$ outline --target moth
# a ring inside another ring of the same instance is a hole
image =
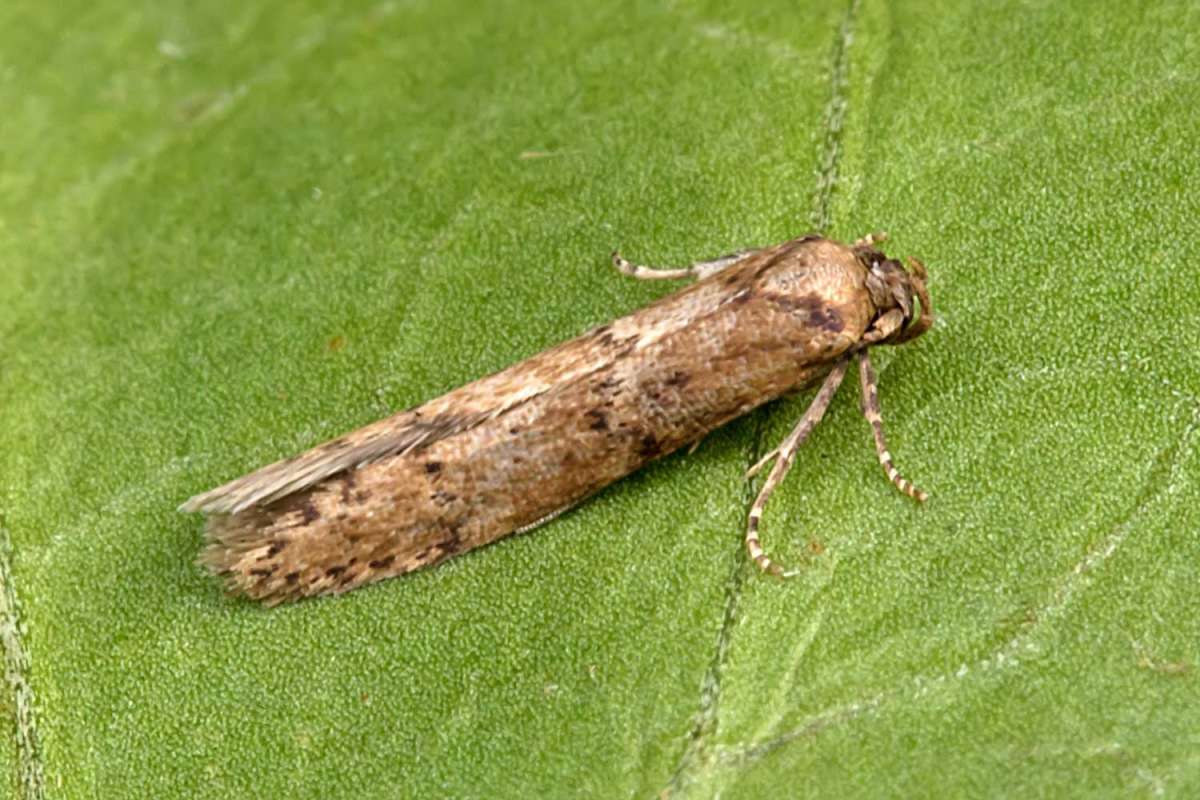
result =
[[[921,502],[927,495],[897,473],[885,442],[870,347],[905,343],[928,331],[934,320],[924,265],[910,258],[907,268],[878,249],[885,235],[872,234],[849,245],[812,235],[774,246],[745,250],[676,270],[635,265],[613,252],[613,265],[636,279],[699,279],[689,287],[494,374],[189,499],[180,510],[208,514],[202,564],[224,579],[228,590],[273,604],[308,596],[342,592],[438,563],[510,534],[530,530],[558,516],[611,483],[769,401],[819,382],[817,395],[792,432],[748,471],[747,478],[772,465],[748,515],[745,538],[750,557],[766,573],[788,574],[765,554],[758,535],[764,505],[792,464],[798,448],[821,419],[853,360],[858,362],[864,414],[871,427],[879,461],[895,487]]]

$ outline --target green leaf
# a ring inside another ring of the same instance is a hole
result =
[[[0,337],[0,630],[6,661],[4,780],[15,797],[841,796],[1194,796],[1200,789],[1200,329],[1196,239],[1200,78],[1196,4],[855,2],[799,8],[793,3],[417,3],[11,4],[0,12]],[[605,262],[613,247],[651,263],[674,264],[803,234],[816,222],[843,239],[886,228],[892,251],[928,264],[939,325],[918,343],[878,352],[882,403],[897,465],[933,495],[917,508],[883,480],[848,385],[766,511],[763,540],[775,558],[805,570],[785,584],[759,575],[744,555],[745,468],[790,430],[808,398],[783,400],[712,434],[695,454],[667,457],[542,529],[348,596],[270,610],[226,598],[195,563],[201,522],[173,510],[186,496],[512,363],[672,290],[622,279]]]

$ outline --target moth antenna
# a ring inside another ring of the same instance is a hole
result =
[[[727,254],[711,260],[699,261],[682,268],[659,268],[631,263],[620,255],[618,251],[612,252],[612,262],[615,268],[623,274],[635,278],[645,280],[681,279],[691,277],[702,279],[718,272],[758,252],[761,248],[750,248]]]

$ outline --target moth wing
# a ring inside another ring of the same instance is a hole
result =
[[[608,360],[598,350],[611,349],[612,343],[598,343],[595,336],[586,335],[545,352],[511,368],[462,387],[413,409],[394,415],[294,456],[274,463],[190,499],[179,507],[184,512],[237,513],[255,505],[264,505],[309,488],[334,475],[385,458],[409,454],[442,439],[468,430],[482,422],[496,417],[563,382],[572,380],[593,369],[597,359]],[[566,370],[561,362],[574,365]]]
[[[479,412],[472,414],[442,414],[423,418],[419,412],[404,412],[318,446],[297,456],[276,462],[188,500],[179,509],[187,512],[236,513],[257,504],[265,505],[295,492],[304,490],[337,473],[388,457],[407,454],[440,439],[468,429],[497,412]]]
[[[310,487],[338,473],[385,458],[408,454],[446,437],[460,433],[504,413],[557,386],[587,376],[634,349],[647,346],[688,326],[691,318],[716,311],[728,298],[725,289],[711,278],[695,284],[679,293],[692,295],[688,316],[679,314],[667,298],[536,355],[509,368],[455,390],[410,411],[403,412],[316,447],[297,456],[277,462],[186,501],[179,509],[186,512],[236,513],[255,505],[264,505]],[[727,269],[750,270],[778,256],[782,247],[758,251]]]

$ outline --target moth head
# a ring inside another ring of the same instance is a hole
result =
[[[867,269],[866,286],[879,315],[898,308],[903,315],[903,323],[887,341],[894,344],[909,340],[924,333],[933,323],[932,308],[926,284],[927,273],[922,263],[910,257],[908,269],[896,259],[889,259],[880,251],[867,247],[858,251],[859,258]],[[913,299],[920,302],[920,315],[914,323],[917,308]]]
[[[866,284],[876,308],[882,313],[896,307],[902,311],[906,322],[913,316],[913,291],[908,273],[896,259],[888,259],[879,255],[870,259]]]

